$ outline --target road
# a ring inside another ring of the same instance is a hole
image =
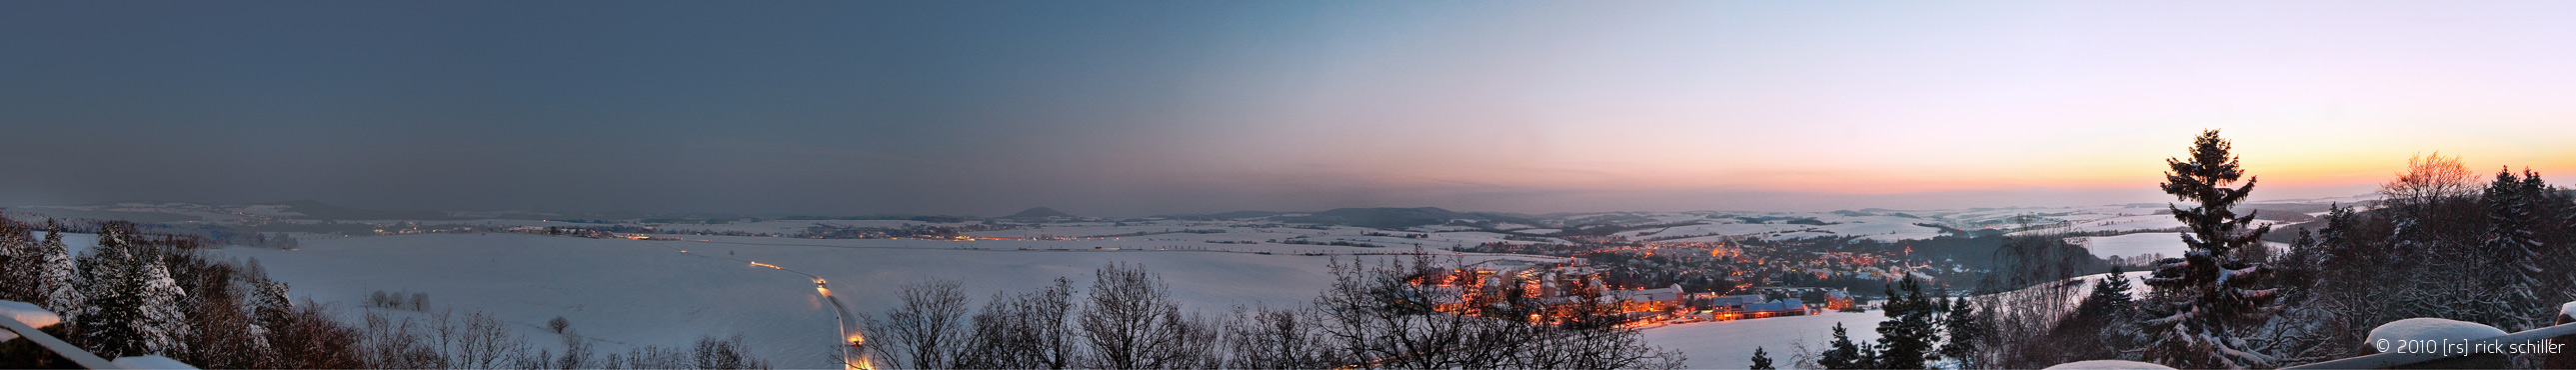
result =
[[[840,335],[837,339],[837,345],[845,362],[845,368],[862,370],[873,369],[873,365],[865,352],[856,350],[858,346],[864,342],[864,337],[855,325],[858,321],[838,298],[831,293],[826,279],[809,273],[785,268],[774,264],[714,255],[694,253],[687,249],[657,244],[656,245],[684,254],[700,257],[727,260],[745,263],[748,267],[772,269],[804,276],[814,283],[817,294],[833,306],[837,326]]]

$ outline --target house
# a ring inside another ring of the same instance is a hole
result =
[[[1766,300],[1764,296],[1759,294],[1717,296],[1706,301],[1708,309],[1703,313],[1708,320],[1727,320],[1806,315],[1807,308],[1802,300],[1795,298],[1776,300]]]

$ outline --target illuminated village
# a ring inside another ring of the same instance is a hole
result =
[[[1720,242],[1614,244],[1567,254],[1572,262],[1540,263],[1506,260],[1488,261],[1434,275],[1419,277],[1413,282],[1428,287],[1443,312],[1481,315],[1529,304],[1548,306],[1580,305],[1588,299],[1614,309],[1632,320],[1630,326],[1648,326],[1707,321],[1722,321],[1808,315],[1831,311],[1861,311],[1866,300],[1853,294],[1850,287],[1788,286],[1781,283],[1812,282],[1894,281],[1908,276],[1931,281],[1930,266],[1900,264],[1872,252],[1797,252]],[[1571,250],[1575,246],[1540,247],[1535,249]],[[1461,250],[1512,246],[1496,244]],[[1722,282],[1714,284],[1685,284],[1681,282]]]

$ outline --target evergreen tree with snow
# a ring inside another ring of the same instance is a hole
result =
[[[77,261],[88,299],[78,322],[78,337],[85,346],[103,357],[117,357],[150,354],[175,354],[185,349],[181,339],[190,331],[184,308],[186,294],[163,263],[164,255],[154,247],[137,242],[132,223],[112,221],[101,225],[97,247]]]
[[[1852,341],[1849,337],[1846,328],[1838,321],[1832,329],[1832,339],[1826,346],[1826,350],[1820,354],[1817,364],[1826,369],[1853,369],[1872,368],[1873,359],[1864,356],[1862,346]]]
[[[1943,319],[1943,330],[1948,333],[1947,341],[1940,347],[1939,352],[1942,356],[1958,360],[1961,368],[1975,368],[1982,364],[1977,362],[1975,356],[1980,350],[1979,342],[1984,340],[1989,330],[1985,321],[1981,320],[1976,306],[1968,298],[1953,299]]]
[[[259,326],[270,328],[281,328],[291,319],[293,305],[289,297],[289,287],[286,283],[262,279],[250,282],[251,288],[249,298],[253,317]]]
[[[2189,248],[2182,257],[2158,260],[2155,273],[2144,282],[2154,289],[2145,307],[2149,317],[2142,322],[2151,333],[2145,359],[2177,368],[2242,368],[2269,367],[2276,359],[2253,348],[2243,337],[2280,309],[2274,303],[2276,290],[2254,289],[2268,273],[2266,264],[2242,262],[2234,257],[2241,248],[2263,248],[2259,238],[2270,230],[2270,224],[2248,229],[2254,214],[2238,215],[2231,208],[2248,196],[2258,179],[2245,177],[2238,158],[2230,153],[2232,144],[2213,129],[2196,137],[2187,159],[2170,159],[2163,192],[2197,204],[2189,209],[2168,205],[2174,217],[2188,227],[2180,237]],[[2242,187],[2230,188],[2240,177],[2244,179]]]
[[[110,222],[101,226],[97,245],[77,260],[79,276],[87,299],[79,314],[77,337],[82,346],[103,357],[119,357],[153,353],[144,329],[149,322],[144,313],[143,291],[146,284],[143,269],[144,259],[139,246],[129,243],[126,229],[120,223]]]
[[[2478,305],[2472,319],[2512,331],[2527,330],[2541,325],[2540,316],[2530,312],[2545,312],[2545,305],[2537,291],[2547,286],[2542,281],[2543,270],[2536,263],[2541,257],[2538,253],[2541,243],[2537,238],[2530,210],[2536,206],[2530,202],[2547,190],[2545,184],[2520,180],[2509,168],[2500,172],[2482,195],[2489,227],[2484,245],[2476,255],[2480,273],[2473,275],[2485,277],[2485,286],[2494,289],[2481,296],[2490,302]]]
[[[1922,293],[1920,285],[1910,276],[1900,280],[1899,286],[1903,291],[1902,297],[1892,288],[1886,292],[1890,298],[1884,309],[1885,314],[1889,319],[1881,323],[1877,330],[1883,336],[1879,340],[1877,362],[1881,369],[1923,369],[1929,361],[1938,359],[1940,355],[1935,344],[1940,341],[1939,327],[1935,317],[1940,308]]]
[[[2105,277],[2096,281],[2089,295],[2078,305],[2079,315],[2088,318],[2107,318],[2130,309],[2133,303],[2132,284],[2119,267],[2113,265]]]
[[[2531,228],[2537,232],[2541,243],[2536,251],[2539,259],[2536,263],[2541,266],[2576,266],[2576,198],[2563,189],[2546,184],[2537,173],[2526,169],[2523,178],[2526,202],[2530,207]],[[2558,289],[2545,289],[2540,292],[2543,304],[2576,300],[2576,283],[2564,284],[2544,284],[2543,287],[2554,286]],[[2562,268],[2551,268],[2556,275],[2542,274],[2543,281],[2576,282],[2576,268]]]
[[[73,259],[61,237],[60,226],[49,222],[48,233],[40,244],[40,282],[43,292],[43,300],[36,303],[47,309],[62,315],[65,321],[75,321],[77,313],[85,300],[78,284],[78,277]]]
[[[1766,351],[1761,347],[1757,346],[1757,348],[1750,360],[1752,362],[1748,369],[1755,370],[1777,370],[1772,359],[1768,357]]]
[[[150,353],[161,354],[174,354],[186,351],[186,344],[181,339],[190,334],[192,326],[186,315],[186,293],[171,276],[167,267],[157,261],[147,261],[143,268],[143,285],[140,297],[143,321],[136,324],[144,335],[144,340]]]
[[[13,222],[0,217],[0,300],[23,301],[40,301],[42,295],[40,279],[40,252],[35,244],[24,231],[14,226]]]

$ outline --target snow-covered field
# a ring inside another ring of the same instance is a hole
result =
[[[1939,228],[1917,225],[1922,223],[1939,224],[1944,222],[1913,217],[1867,214],[1843,214],[1820,212],[1774,214],[1709,214],[1697,217],[1653,217],[1659,222],[1689,222],[1698,224],[1628,231],[1616,234],[1634,239],[1687,237],[1675,241],[1714,241],[1722,238],[1748,236],[1774,240],[1811,237],[1848,236],[1885,241],[1893,241],[1909,239],[1926,239],[1942,235]]]
[[[1804,344],[1812,351],[1822,352],[1821,344],[1831,340],[1831,327],[1840,322],[1854,342],[1873,341],[1881,337],[1875,330],[1879,322],[1888,319],[1883,313],[1872,311],[1860,313],[1829,312],[1825,314],[1683,324],[1652,328],[1643,331],[1644,338],[1650,343],[1662,347],[1681,350],[1687,357],[1686,367],[1694,369],[1730,369],[1747,368],[1756,346],[1760,346],[1778,367],[1790,367],[1791,344]]]
[[[556,315],[567,318],[578,332],[597,340],[600,352],[621,352],[633,345],[681,346],[701,335],[743,335],[760,356],[783,368],[829,368],[839,340],[833,314],[807,277],[786,271],[749,266],[750,260],[827,278],[834,293],[856,314],[886,309],[902,283],[923,279],[958,279],[978,302],[997,291],[1034,289],[1057,277],[1072,277],[1077,288],[1084,287],[1092,270],[1113,262],[1138,263],[1161,275],[1187,307],[1213,314],[1239,304],[1299,305],[1328,285],[1327,260],[1382,257],[1267,255],[1221,251],[1151,250],[1159,244],[1137,241],[1016,241],[834,240],[763,238],[691,237],[689,241],[650,241],[501,234],[477,235],[431,234],[307,240],[298,251],[230,247],[216,252],[227,257],[257,258],[272,277],[292,284],[294,297],[333,304],[350,318],[360,314],[356,304],[373,291],[428,293],[433,310],[488,311],[517,326],[519,333],[540,345],[554,346],[556,337],[538,326]],[[1298,245],[1246,245],[1179,243],[1191,246],[1382,252],[1386,249]],[[1466,257],[1468,262],[1508,257]]]
[[[2099,237],[2083,237],[2069,238],[2069,241],[2083,246],[2094,255],[2102,257],[2123,256],[2134,256],[2150,254],[2160,254],[2166,257],[2181,257],[2188,247],[2180,238],[2180,234],[2164,232],[2149,232]],[[2285,252],[2288,248],[2288,244],[2273,242],[2263,242],[2276,252]]]

